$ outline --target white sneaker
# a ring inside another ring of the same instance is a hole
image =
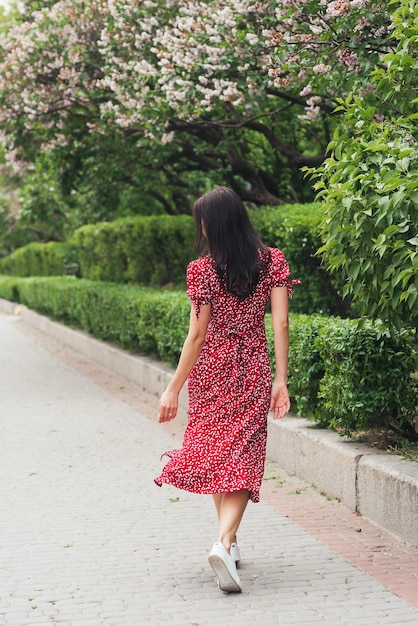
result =
[[[231,544],[230,549],[230,555],[235,562],[237,568],[239,566],[241,558],[240,551],[238,544],[235,542]]]
[[[221,542],[216,542],[213,547],[209,557],[209,562],[217,577],[219,588],[225,592],[241,592],[240,579],[236,570],[235,562]]]

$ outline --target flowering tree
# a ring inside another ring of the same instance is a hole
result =
[[[138,186],[167,210],[188,210],[187,193],[213,182],[229,183],[247,200],[260,204],[272,204],[309,197],[309,189],[300,174],[300,167],[319,165],[326,156],[326,148],[337,119],[332,114],[337,98],[345,95],[353,84],[364,80],[371,65],[397,44],[388,39],[389,14],[387,4],[378,0],[283,0],[267,3],[244,0],[211,0],[207,2],[145,0],[140,3],[133,0],[61,0],[57,2],[30,2],[21,22],[3,38],[0,65],[0,125],[3,130],[8,163],[18,171],[36,162],[39,154],[48,154],[74,192],[93,183],[88,173],[100,163],[110,164],[100,176]]]
[[[354,86],[368,80],[368,72],[392,46],[389,36],[390,26],[390,11],[386,2],[379,0],[335,0],[328,2],[321,0],[302,0],[298,2],[291,0],[283,0],[275,3],[276,27],[265,33],[271,37],[270,44],[276,49],[271,58],[272,67],[268,70],[273,84],[279,90],[294,88],[305,101],[306,112],[300,117],[309,120],[316,119],[323,111],[328,112],[335,107],[336,99],[351,91]]]

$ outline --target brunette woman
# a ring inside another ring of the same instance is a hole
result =
[[[170,459],[155,482],[160,486],[164,483],[195,493],[212,494],[219,521],[218,538],[209,556],[209,562],[216,574],[220,590],[227,592],[240,592],[241,585],[236,566],[240,559],[237,532],[248,501],[258,502],[261,482],[264,470],[268,411],[272,411],[276,419],[285,415],[290,407],[287,385],[288,350],[288,301],[294,281],[289,281],[289,268],[282,251],[264,245],[253,228],[244,205],[236,193],[226,187],[219,187],[205,194],[196,201],[193,210],[197,228],[196,245],[206,244],[204,255],[189,264],[187,271],[187,292],[191,300],[190,326],[175,373],[159,402],[159,420],[164,423],[176,417],[180,392],[187,379],[189,403],[188,422],[181,449],[165,453]],[[266,307],[270,298],[276,367],[272,382],[264,322]]]

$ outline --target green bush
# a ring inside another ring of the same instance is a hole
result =
[[[74,239],[78,247],[83,278],[118,282],[135,283],[150,286],[174,285],[179,287],[185,285],[185,271],[187,263],[193,258],[194,223],[191,216],[150,216],[120,219],[113,222],[86,226],[76,231]],[[292,276],[302,281],[304,287],[297,289],[295,298],[291,305],[292,312],[332,314],[346,314],[348,304],[343,304],[337,288],[315,254],[321,244],[318,227],[321,217],[319,204],[304,205],[287,205],[250,211],[250,218],[265,243],[283,250],[291,268]]]
[[[321,208],[319,203],[301,205],[286,205],[250,211],[250,215],[252,222],[263,241],[268,245],[281,249],[284,253],[290,266],[292,277],[297,278],[302,281],[303,287],[295,288],[295,298],[291,305],[291,311],[301,313],[314,313],[347,315],[348,301],[343,303],[340,293],[342,286],[333,281],[330,276],[321,264],[321,260],[315,255],[321,244],[319,225],[321,218]]]
[[[346,435],[375,428],[396,431],[413,440],[418,440],[418,434],[413,426],[417,416],[417,386],[412,374],[415,368],[414,338],[412,332],[404,330],[393,333],[384,330],[379,323],[366,323],[361,326],[354,320],[316,316],[298,316],[292,320],[290,342],[289,367],[289,391],[296,403],[298,415],[303,415],[325,427],[331,427]]]
[[[173,365],[177,362],[188,327],[190,308],[189,300],[184,293],[168,291],[159,292],[148,288],[65,277],[33,277],[27,278],[0,276],[0,297],[23,304],[36,311],[82,329],[100,339],[117,343],[125,348],[157,357]]]
[[[320,382],[318,411],[330,426],[339,430],[344,434],[373,428],[398,429],[406,435],[417,413],[417,388],[411,375],[414,371],[415,357],[412,334],[405,329],[392,334],[388,330],[383,331],[379,324],[370,322],[359,328],[355,321],[331,319],[315,341],[324,370],[324,375]]]
[[[321,426],[327,427],[329,424],[319,409],[318,398],[320,383],[324,375],[324,365],[317,348],[316,341],[331,320],[329,317],[299,315],[291,321],[289,336],[289,391],[296,406],[298,414],[320,423]]]
[[[67,273],[77,273],[90,280],[132,284],[155,287],[168,285],[184,289],[186,267],[189,261],[195,257],[193,250],[195,227],[191,216],[163,216],[131,217],[84,226],[75,232],[72,244],[31,244],[0,261],[0,271],[21,276],[38,275],[61,275]],[[281,248],[288,259],[293,277],[302,280],[303,286],[295,289],[295,297],[291,304],[291,312],[331,314],[346,314],[346,306],[342,302],[338,290],[322,267],[315,254],[321,243],[319,239],[320,206],[316,204],[304,205],[286,205],[279,207],[251,210],[249,215],[265,244]]]
[[[411,374],[414,370],[414,344],[412,335],[405,331],[394,332],[391,336],[376,324],[367,324],[360,328],[355,321],[316,315],[312,316],[291,314],[290,322],[289,390],[298,414],[306,416],[323,426],[335,428],[344,435],[374,427],[396,430],[412,439],[418,437],[413,425],[416,418],[417,389]],[[190,304],[185,293],[170,291],[161,292],[146,288],[63,277],[38,277],[24,278],[0,276],[0,297],[24,304],[37,311],[81,328],[99,338],[117,343],[126,348],[145,354],[152,355],[172,365],[177,362],[188,327]],[[269,316],[266,327],[271,358],[274,362],[273,338]]]
[[[71,243],[52,242],[44,243],[33,242],[17,249],[10,255],[0,259],[0,273],[21,276],[79,275],[79,266],[76,246]]]
[[[194,223],[191,216],[141,216],[119,219],[110,223],[101,223],[85,226],[77,230],[74,235],[74,241],[78,248],[82,275],[88,279],[140,284],[148,286],[179,285],[184,284],[186,267],[189,261],[193,259]]]

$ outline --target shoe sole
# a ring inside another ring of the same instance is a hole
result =
[[[233,577],[230,572],[227,566],[221,557],[212,554],[209,558],[209,562],[216,575],[218,579],[218,584],[220,589],[225,592],[241,592],[241,587]]]

